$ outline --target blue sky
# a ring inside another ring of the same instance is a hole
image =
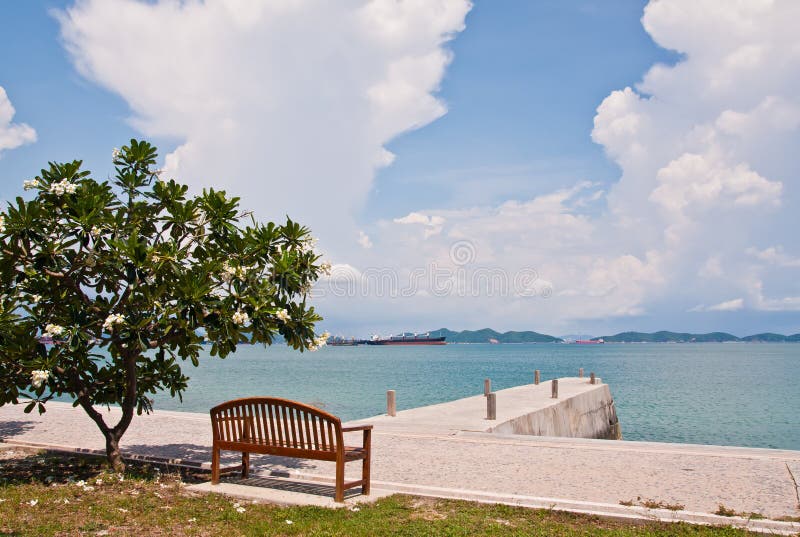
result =
[[[36,130],[36,140],[0,145],[0,199],[11,200],[48,160],[83,159],[99,178],[111,173],[110,150],[133,137],[148,137],[160,147],[167,171],[196,188],[219,185],[237,194],[264,219],[287,214],[312,226],[335,269],[331,279],[321,283],[317,301],[331,331],[358,334],[439,328],[531,329],[553,333],[607,333],[626,329],[725,330],[741,335],[764,330],[800,332],[800,244],[789,230],[796,226],[798,156],[800,61],[786,52],[799,43],[788,23],[797,12],[792,2],[732,7],[722,0],[602,1],[416,1],[360,0],[324,5],[313,2],[138,2],[134,0],[9,1],[0,4],[0,18],[8,22],[0,36],[0,84],[17,114],[0,126],[0,135],[24,123]],[[376,274],[391,272],[394,286],[411,289],[401,295],[367,280]],[[445,271],[453,290],[443,293],[431,280],[435,271]]]

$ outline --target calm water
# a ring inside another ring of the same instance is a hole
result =
[[[315,404],[347,420],[385,413],[385,393],[388,388],[397,390],[398,409],[411,408],[483,393],[483,378],[491,378],[495,390],[533,382],[533,371],[540,368],[543,380],[564,376],[576,376],[579,367],[595,372],[611,387],[625,439],[779,448],[800,450],[800,387],[797,380],[800,367],[800,344],[613,344],[586,346],[551,344],[491,345],[449,345],[441,347],[326,347],[317,352],[300,354],[284,347],[241,346],[237,352],[225,359],[205,357],[197,369],[188,364],[184,370],[192,378],[183,402],[159,395],[155,408],[204,412],[214,405],[231,398],[255,395],[279,396]]]

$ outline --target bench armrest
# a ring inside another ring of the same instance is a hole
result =
[[[350,432],[366,430],[371,430],[373,429],[373,425],[362,425],[360,426],[344,427],[342,428],[342,432]]]

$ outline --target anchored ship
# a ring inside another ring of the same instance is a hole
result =
[[[382,338],[378,336],[373,336],[372,339],[364,341],[367,345],[446,345],[446,336],[431,337],[429,333],[421,336],[416,334],[410,335],[403,334],[398,336],[391,336],[387,338]]]

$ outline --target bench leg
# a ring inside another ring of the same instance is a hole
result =
[[[214,485],[218,484],[220,479],[220,450],[216,448],[212,448],[212,463],[211,461],[212,471],[211,484]]]
[[[249,460],[250,456],[249,452],[242,452],[242,478],[249,478]]]
[[[364,433],[363,444],[365,451],[365,457],[362,463],[362,494],[369,495],[370,491],[370,469],[371,447],[371,438],[370,431],[366,430]]]
[[[345,466],[345,462],[342,457],[342,459],[337,459],[336,464],[335,498],[335,502],[339,502],[340,503],[344,502],[344,488]]]

